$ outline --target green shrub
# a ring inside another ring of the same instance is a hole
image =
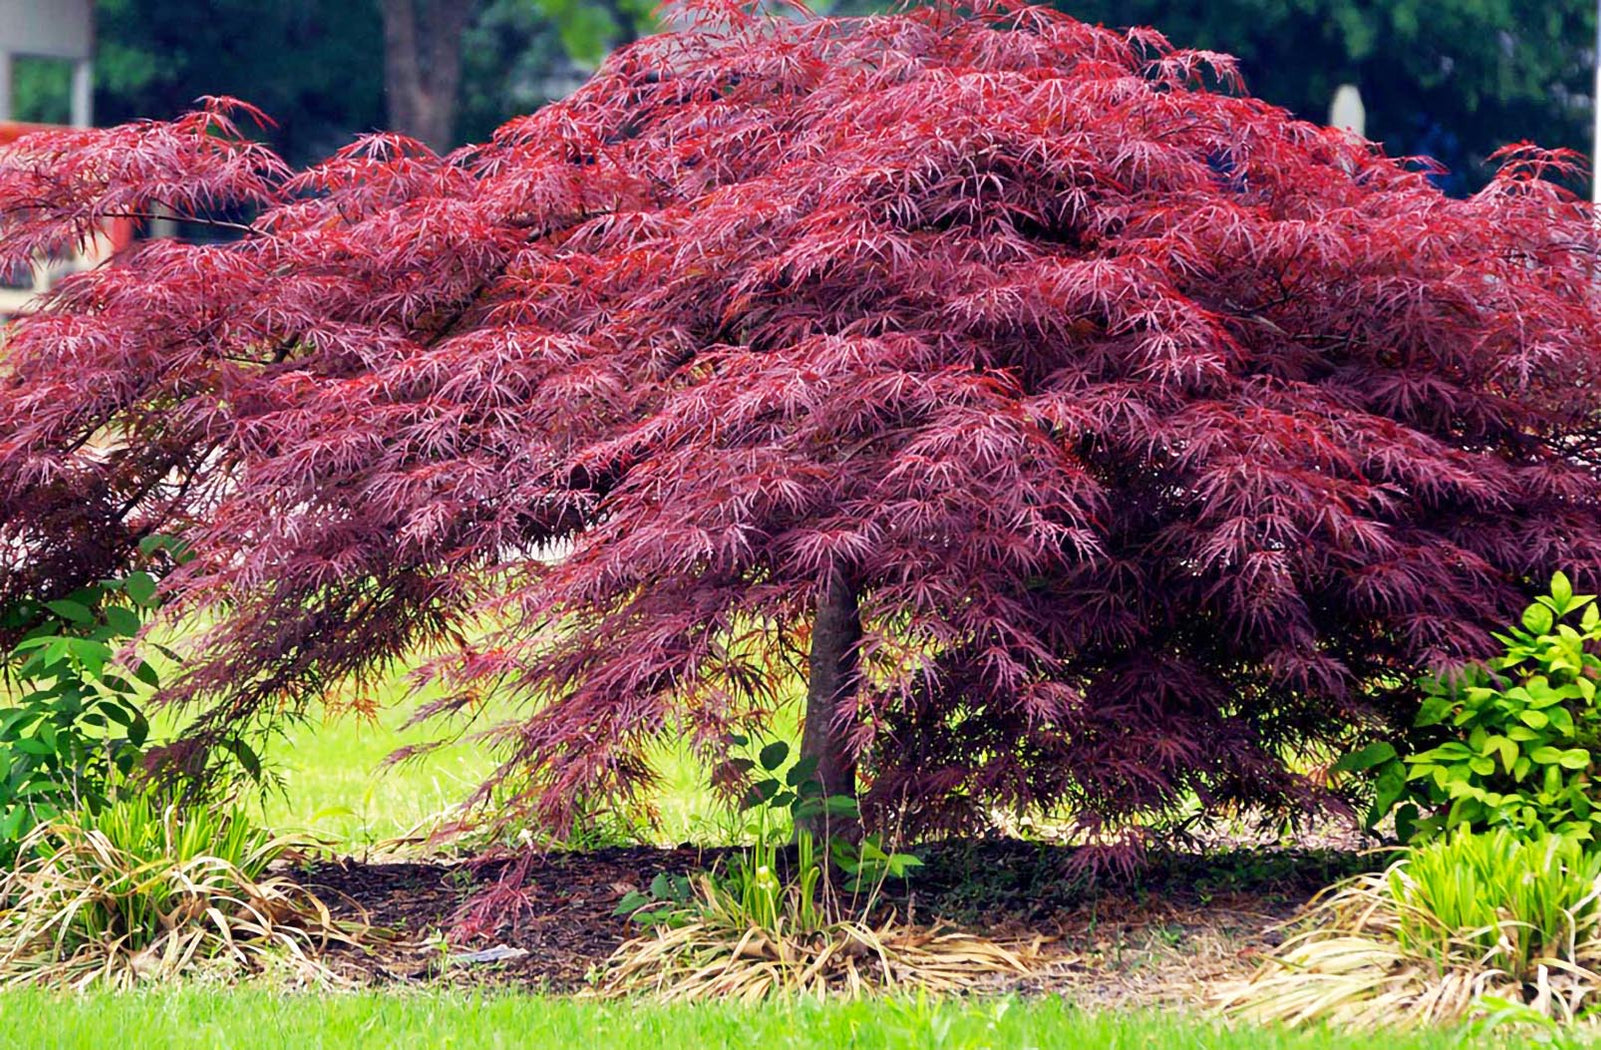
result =
[[[816,759],[802,758],[784,770],[791,749],[778,740],[761,747],[755,759],[735,759],[737,771],[760,774],[746,793],[740,810],[748,816],[742,829],[752,844],[730,860],[726,873],[708,873],[698,880],[733,907],[749,926],[772,930],[782,921],[792,930],[814,932],[844,912],[865,917],[874,912],[886,881],[906,878],[922,862],[916,855],[888,850],[879,836],[830,834],[821,843],[809,829],[819,817],[824,831],[861,831],[857,800],[846,796],[827,797],[815,775]],[[657,876],[648,895],[636,891],[625,896],[616,911],[644,925],[682,925],[706,903],[694,890],[695,880]],[[787,864],[783,846],[793,836],[795,848],[793,864]],[[831,878],[837,870],[846,876],[838,887]],[[735,744],[748,744],[741,736]]]
[[[1601,617],[1592,595],[1576,595],[1564,573],[1554,575],[1550,589],[1524,611],[1520,624],[1495,637],[1506,646],[1500,657],[1420,681],[1423,697],[1415,722],[1420,749],[1402,756],[1391,743],[1378,743],[1339,762],[1336,770],[1373,772],[1376,794],[1366,822],[1370,828],[1394,809],[1397,834],[1404,841],[1431,837],[1449,829],[1506,827],[1527,835],[1558,833],[1583,842],[1595,841],[1601,810],[1592,796],[1591,776],[1601,742],[1601,713],[1594,704],[1601,663],[1594,650],[1601,639]]]
[[[151,688],[160,683],[154,667],[141,659],[125,669],[117,660],[118,650],[139,632],[144,615],[154,606],[155,583],[149,575],[138,571],[121,580],[109,580],[85,587],[62,599],[40,603],[21,602],[3,611],[0,628],[25,631],[3,668],[16,694],[14,704],[0,709],[0,863],[12,863],[18,843],[37,824],[78,808],[98,812],[107,804],[114,783],[127,777],[140,759],[150,728],[137,703],[138,681]]]
[[[1336,886],[1311,905],[1298,922],[1305,930],[1287,940],[1249,981],[1224,991],[1223,1008],[1242,1019],[1300,1024],[1327,1021],[1355,1027],[1448,1023],[1466,1018],[1489,999],[1518,1003],[1543,1016],[1570,1022],[1601,994],[1601,857],[1570,837],[1555,835],[1526,836],[1506,827],[1478,833],[1461,826],[1451,834],[1407,850],[1384,872],[1359,875]]]
[[[789,746],[780,742],[766,745],[740,771],[761,773],[744,800],[752,845],[730,861],[726,871],[684,876],[658,874],[647,893],[627,894],[617,909],[648,929],[619,948],[603,973],[603,990],[610,994],[652,993],[670,999],[725,997],[751,1000],[774,994],[858,995],[870,988],[962,989],[984,974],[1027,975],[1031,947],[1009,947],[947,928],[922,929],[879,915],[882,887],[890,878],[905,878],[920,862],[915,856],[890,850],[875,836],[813,835],[807,826],[860,830],[855,800],[843,796],[825,797],[812,764],[803,758],[784,772]],[[793,833],[794,851],[784,849]]]

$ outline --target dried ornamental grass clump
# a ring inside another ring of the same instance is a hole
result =
[[[158,805],[141,795],[118,800],[97,814],[73,813],[39,826],[22,842],[21,861],[0,879],[0,985],[35,983],[83,988],[96,983],[117,987],[193,974],[234,975],[270,967],[286,968],[295,979],[323,983],[338,979],[317,957],[328,946],[353,944],[356,930],[334,919],[321,900],[288,877],[267,870],[296,843],[261,830],[240,812]]]
[[[755,842],[731,860],[727,869],[689,877],[658,874],[647,893],[626,894],[616,912],[646,926],[649,931],[620,945],[601,972],[601,993],[611,995],[644,993],[670,1000],[726,998],[748,1001],[783,995],[859,997],[870,992],[956,992],[1002,977],[1028,977],[1042,942],[1004,945],[990,939],[943,926],[928,928],[901,921],[883,903],[888,880],[905,878],[922,863],[916,856],[885,847],[875,836],[862,834],[854,799],[824,796],[809,759],[803,758],[778,780],[789,749],[781,742],[762,747],[758,761],[767,777],[754,785],[743,809],[754,813],[746,828]],[[822,839],[807,830],[807,815],[826,818],[837,834]],[[793,856],[780,850],[794,826]]]
[[[648,994],[668,1000],[727,998],[746,1001],[785,995],[856,998],[865,994],[903,991],[960,992],[1003,977],[1028,977],[1038,954],[1039,943],[1003,944],[984,937],[945,927],[921,927],[891,918],[873,923],[865,914],[843,914],[826,899],[821,905],[803,897],[799,885],[775,890],[775,907],[758,916],[715,877],[703,876],[691,881],[691,896],[672,919],[619,946],[602,972],[600,991],[608,995]]]
[[[1305,929],[1289,938],[1251,979],[1223,990],[1217,1000],[1230,1017],[1247,1022],[1328,1023],[1361,1029],[1450,1024],[1466,1020],[1488,1003],[1513,1002],[1532,1015],[1569,1023],[1601,999],[1601,858],[1572,840],[1550,835],[1527,840],[1506,829],[1475,833],[1465,830],[1406,852],[1382,873],[1360,875],[1331,889],[1297,921]]]

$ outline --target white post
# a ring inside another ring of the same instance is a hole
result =
[[[1336,90],[1331,102],[1329,120],[1329,125],[1347,132],[1357,138],[1365,138],[1365,107],[1357,86],[1350,84],[1342,84]]]
[[[92,62],[88,59],[79,59],[74,62],[72,71],[70,121],[73,127],[85,128],[92,126]]]
[[[12,54],[0,46],[0,121],[8,121],[12,119]]]

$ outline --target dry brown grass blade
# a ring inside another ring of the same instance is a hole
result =
[[[1502,962],[1509,956],[1511,928],[1527,925],[1508,920],[1497,926],[1461,931],[1447,930],[1437,919],[1387,895],[1383,875],[1362,875],[1315,900],[1293,924],[1306,929],[1288,938],[1251,977],[1214,988],[1210,1000],[1223,1015],[1249,1023],[1273,1022],[1293,1026],[1327,1022],[1339,1027],[1361,1031],[1454,1024],[1468,1019],[1486,995],[1525,1003],[1541,1014],[1569,1022],[1601,993],[1601,976],[1592,968],[1601,963],[1601,951],[1594,940],[1567,940],[1568,959],[1536,958],[1535,995],[1528,996],[1525,982],[1509,973]],[[1433,927],[1439,935],[1431,953],[1406,948],[1400,934],[1404,920]]]
[[[957,930],[927,929],[887,923],[877,928],[849,920],[830,924],[819,932],[795,935],[749,927],[743,929],[704,920],[654,931],[628,941],[612,955],[598,994],[605,996],[646,994],[669,1000],[732,998],[750,1001],[778,994],[859,997],[873,991],[901,990],[959,991],[984,978],[1028,975],[1040,945],[1034,942],[1008,946]]]
[[[200,969],[243,972],[282,961],[297,978],[322,984],[342,981],[316,957],[331,944],[354,944],[361,928],[335,921],[325,903],[286,876],[267,874],[252,876],[236,864],[216,856],[140,859],[115,846],[99,829],[83,827],[69,820],[37,829],[23,846],[24,861],[0,879],[0,898],[9,904],[0,914],[0,986],[34,983],[80,988],[99,983],[124,986]]]

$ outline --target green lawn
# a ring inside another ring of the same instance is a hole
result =
[[[193,988],[150,993],[56,997],[34,992],[11,992],[0,998],[0,1046],[32,1049],[126,1047],[142,1050],[300,1050],[438,1048],[561,1048],[565,1050],[701,1050],[726,1046],[759,1050],[823,1050],[911,1048],[918,1050],[1136,1050],[1366,1050],[1377,1043],[1370,1037],[1263,1030],[1229,1031],[1204,1022],[1152,1015],[1085,1014],[1054,1000],[938,1004],[904,1001],[827,1005],[783,1004],[753,1007],[713,1004],[688,1007],[596,1003],[530,996],[459,994],[282,995],[255,989],[224,991]],[[1384,1036],[1385,1050],[1446,1050],[1464,1045],[1454,1032]],[[1516,1038],[1482,1045],[1523,1045]]]
[[[264,756],[269,767],[283,777],[285,792],[271,796],[265,804],[265,820],[275,828],[313,831],[334,840],[341,849],[358,853],[430,825],[468,795],[496,767],[494,757],[484,745],[469,736],[402,765],[385,767],[382,760],[400,746],[433,740],[437,727],[402,728],[412,704],[395,699],[371,723],[348,716],[289,728],[286,738],[273,740]],[[651,841],[670,846],[684,841],[711,844],[727,841],[729,816],[705,790],[705,776],[698,762],[683,749],[663,749],[653,757],[661,785],[652,800],[659,817],[657,828],[638,828]]]
[[[435,741],[446,728],[438,723],[403,729],[410,712],[435,696],[431,690],[415,696],[398,674],[378,691],[376,719],[368,721],[347,714],[290,727],[285,738],[273,738],[264,754],[267,766],[283,778],[285,791],[266,800],[265,819],[278,829],[310,830],[336,841],[342,849],[359,852],[430,825],[468,795],[496,767],[495,757],[474,735],[513,713],[509,705],[493,705],[455,742],[401,765],[385,767],[382,760],[399,747]],[[708,793],[705,769],[686,748],[664,744],[651,757],[660,782],[650,801],[657,814],[656,826],[635,829],[659,845],[728,843],[733,816]],[[799,736],[798,713],[801,683],[793,682],[789,706],[781,710],[776,734],[795,744]]]
[[[30,989],[0,992],[0,1050],[125,1046],[136,1050],[258,1048],[435,1048],[558,1047],[562,1050],[667,1050],[736,1047],[746,1050],[893,1048],[1151,1050],[1363,1050],[1376,1044],[1370,1037],[1217,1027],[1201,1015],[1086,1014],[1057,999],[985,999],[937,1002],[783,1003],[752,1007],[716,1003],[674,1008],[642,1002],[618,1004],[521,994],[450,990],[283,994],[270,978],[235,988],[194,985],[120,994],[55,995]],[[274,828],[311,830],[358,854],[429,826],[478,784],[495,766],[485,746],[465,738],[410,764],[382,769],[382,759],[397,747],[430,740],[436,728],[401,729],[415,702],[398,679],[382,691],[376,721],[346,717],[294,727],[266,751],[267,765],[283,778],[285,791],[265,801],[264,818]],[[653,801],[661,822],[649,835],[658,842],[726,842],[734,832],[731,816],[705,792],[703,769],[683,750],[665,749],[655,756],[662,783]],[[1468,1045],[1526,1045],[1518,1037],[1465,1042],[1457,1032],[1384,1036],[1385,1050],[1441,1050]]]

